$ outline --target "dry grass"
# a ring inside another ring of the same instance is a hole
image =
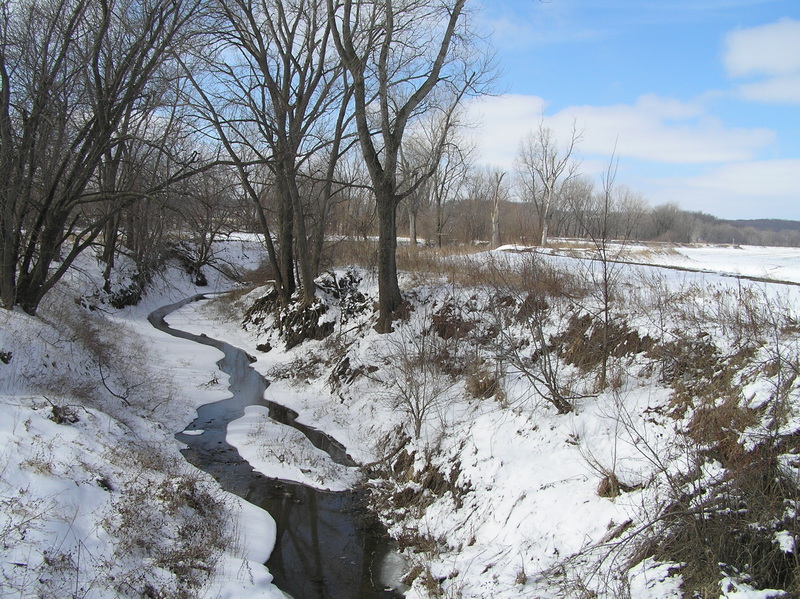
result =
[[[785,552],[776,541],[780,534],[796,540],[800,531],[794,507],[800,498],[798,483],[778,466],[772,451],[757,448],[742,457],[736,468],[730,468],[724,480],[695,494],[678,497],[667,507],[662,516],[665,524],[649,542],[655,559],[686,564],[682,572],[684,596],[720,597],[719,580],[725,575],[746,577],[749,584],[760,589],[782,589],[789,592],[788,597],[797,597],[800,590],[800,566],[795,552]]]
[[[346,238],[331,243],[326,249],[321,267],[324,269],[329,268],[340,268],[350,266],[358,266],[367,270],[372,270],[377,269],[377,240],[350,239]]]
[[[221,552],[232,543],[228,503],[223,492],[214,485],[201,479],[179,458],[168,458],[152,447],[145,445],[129,445],[113,458],[130,473],[126,480],[120,480],[120,493],[114,496],[112,508],[103,520],[103,527],[116,541],[114,555],[109,557],[110,564],[139,563],[139,567],[127,570],[124,575],[112,579],[115,589],[122,596],[166,596],[190,599],[209,577]],[[152,471],[166,476],[155,484],[152,477]]]

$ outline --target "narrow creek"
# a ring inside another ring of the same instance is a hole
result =
[[[297,483],[267,477],[254,470],[226,440],[227,424],[243,415],[245,407],[252,405],[266,406],[272,419],[300,431],[317,447],[328,453],[335,462],[349,466],[355,465],[343,446],[323,432],[295,421],[297,414],[289,408],[262,398],[268,382],[251,367],[252,358],[243,350],[204,335],[196,335],[170,327],[164,320],[165,316],[193,301],[207,299],[203,294],[154,310],[147,319],[155,328],[174,336],[217,348],[225,354],[218,364],[221,370],[230,376],[230,398],[201,406],[196,419],[176,438],[188,446],[183,452],[189,462],[212,475],[225,489],[266,510],[275,520],[277,527],[276,545],[267,564],[277,586],[295,599],[364,599],[402,597],[399,592],[388,589],[383,570],[392,553],[386,533],[364,507],[363,499],[357,491],[333,492],[320,490]]]

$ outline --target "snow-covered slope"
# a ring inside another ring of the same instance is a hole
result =
[[[258,357],[255,367],[273,381],[265,395],[299,412],[301,421],[332,434],[363,465],[374,505],[404,553],[408,597],[587,597],[678,598],[704,575],[707,596],[755,599],[796,591],[797,473],[800,348],[797,286],[767,283],[760,279],[800,282],[797,251],[784,249],[695,247],[661,250],[627,248],[626,263],[593,261],[585,248],[542,255],[521,247],[450,260],[440,272],[469,273],[460,284],[434,274],[404,278],[410,314],[387,336],[373,332],[376,285],[368,271],[329,274],[346,289],[338,298],[319,292],[331,307],[323,317],[334,324],[333,335],[286,350],[278,334],[267,326],[240,327],[242,315],[266,289],[187,306],[169,318],[179,328],[223,339]],[[106,313],[77,306],[76,296],[94,306],[91,277],[78,273],[37,318],[0,311],[0,363],[0,495],[4,549],[1,586],[8,596],[134,596],[165,589],[188,596],[279,597],[261,563],[269,549],[270,519],[226,495],[182,461],[172,435],[192,420],[196,406],[224,395],[226,378],[216,373],[217,352],[158,333],[144,321],[150,309],[199,291],[172,273],[138,307]],[[229,431],[230,439],[256,468],[274,475],[278,450],[281,476],[322,487],[341,488],[358,479],[351,470],[333,468],[300,440],[276,438],[265,414],[253,409]],[[226,245],[230,262],[257,263],[259,250],[245,238]],[[178,507],[197,504],[198,496],[227,522],[248,522],[214,533],[209,511]],[[747,535],[761,540],[747,567],[733,549],[746,546]],[[610,333],[601,343],[607,359],[598,361],[598,330],[606,315]],[[767,566],[783,573],[784,585],[764,583]],[[230,533],[259,532],[231,543]],[[703,548],[698,539],[716,539],[719,546]],[[218,565],[209,578],[198,563]],[[207,555],[188,553],[201,544]],[[692,538],[684,524],[702,531]]]
[[[685,266],[693,254],[694,271],[612,264],[613,304],[609,318],[627,334],[610,353],[605,389],[598,385],[598,367],[586,367],[560,353],[554,367],[573,410],[561,415],[554,407],[532,357],[539,331],[549,340],[563,336],[559,352],[570,343],[573,352],[585,351],[596,328],[579,329],[580,316],[602,317],[601,267],[585,257],[539,256],[539,276],[552,266],[583,288],[580,297],[541,291],[543,329],[519,314],[537,287],[531,280],[512,283],[513,275],[532,254],[517,247],[513,252],[489,252],[461,265],[486,271],[485,285],[462,287],[431,276],[428,283],[406,289],[411,315],[388,336],[374,333],[371,310],[344,317],[335,306],[326,316],[336,323],[334,335],[285,351],[275,331],[251,325],[247,331],[214,313],[221,305],[227,313],[232,306],[223,299],[204,306],[188,306],[181,314],[182,324],[245,347],[259,358],[255,366],[273,381],[266,394],[300,412],[302,421],[332,433],[361,463],[370,464],[374,503],[408,558],[408,597],[631,597],[650,599],[682,596],[681,583],[693,573],[656,546],[647,548],[647,538],[666,540],[679,528],[666,511],[685,494],[685,509],[695,515],[711,510],[701,489],[727,485],[734,462],[744,468],[764,439],[790,438],[796,425],[798,337],[795,329],[798,287],[731,278],[735,272],[791,279],[797,253],[750,248],[685,248],[630,257],[630,261]],[[737,598],[780,596],[781,590],[756,590],[760,584],[732,565],[721,567],[710,592]],[[780,541],[795,528],[781,519],[760,525],[769,550],[771,536],[780,558]],[[361,293],[374,294],[374,281],[362,271]],[[239,300],[242,311],[264,292],[258,290]],[[418,436],[413,429],[422,404],[426,404]],[[254,347],[268,342],[272,351],[259,353]],[[740,542],[732,525],[731,544]],[[775,419],[778,402],[786,412]],[[707,414],[723,414],[709,423]],[[483,385],[496,376],[495,387]],[[339,270],[340,280],[353,277]]]
[[[2,555],[0,562],[0,594],[4,597],[281,597],[264,565],[274,541],[274,523],[266,513],[220,490],[214,480],[185,463],[173,434],[193,419],[195,407],[225,395],[224,380],[211,385],[218,353],[156,332],[145,320],[149,310],[197,291],[178,270],[171,270],[158,280],[142,305],[118,312],[99,302],[98,265],[86,256],[64,282],[49,295],[37,317],[0,309],[0,528]],[[248,252],[259,254],[254,244],[230,242],[225,250],[240,264]],[[216,285],[231,285],[220,277]]]

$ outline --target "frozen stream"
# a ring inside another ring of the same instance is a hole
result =
[[[156,328],[171,335],[217,348],[225,354],[218,364],[221,370],[230,376],[230,398],[202,406],[196,419],[186,430],[190,434],[178,433],[175,437],[189,447],[183,452],[188,461],[212,475],[225,489],[266,510],[278,524],[276,545],[267,564],[277,586],[295,599],[365,599],[403,596],[373,582],[390,551],[385,533],[365,509],[358,493],[323,491],[300,484],[267,477],[254,470],[226,440],[227,425],[242,416],[246,406],[259,405],[268,407],[270,418],[298,430],[339,464],[354,465],[344,447],[323,432],[296,422],[293,410],[262,398],[268,382],[250,366],[251,359],[246,352],[221,341],[171,328],[165,323],[164,316],[191,302],[206,298],[198,295],[156,310],[149,315],[149,321]]]

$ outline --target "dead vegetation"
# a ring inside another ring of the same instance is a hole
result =
[[[275,331],[288,350],[307,340],[323,340],[334,332],[336,325],[368,312],[371,306],[367,299],[359,290],[360,278],[352,269],[341,275],[331,272],[325,273],[315,280],[318,296],[312,304],[305,303],[300,292],[296,293],[288,305],[284,305],[277,290],[270,286],[263,295],[253,301],[246,308],[242,322],[244,327],[258,330],[264,333]],[[335,311],[339,316],[330,316],[330,311]]]
[[[104,519],[104,529],[117,540],[112,556],[107,557],[109,564],[131,562],[152,565],[128,570],[124,576],[114,576],[114,587],[121,596],[161,597],[166,596],[189,599],[194,596],[213,572],[219,556],[233,541],[229,517],[224,517],[231,509],[220,490],[191,472],[188,466],[176,460],[166,460],[151,449],[144,447],[132,453],[128,451],[118,459],[129,464],[129,479],[119,482],[124,492],[116,493],[112,502],[113,508]],[[154,485],[147,474],[150,468],[157,472],[170,475]]]
[[[36,485],[24,489],[8,484],[7,475],[12,465],[0,465],[0,506],[5,516],[0,538],[6,549],[31,546],[26,560],[0,569],[0,589],[13,596],[70,597],[99,596],[196,598],[214,571],[217,559],[233,542],[230,526],[236,519],[219,488],[199,477],[170,444],[155,441],[165,433],[156,422],[169,423],[170,414],[161,411],[176,392],[167,374],[148,367],[150,347],[119,323],[110,326],[103,313],[66,300],[60,303],[51,301],[40,311],[41,318],[34,322],[35,339],[23,339],[15,350],[11,379],[23,393],[18,407],[32,415],[19,425],[24,432],[25,458],[15,465],[14,481],[28,476],[46,475],[66,491],[40,497]],[[64,437],[78,440],[59,452],[58,435],[42,435],[41,426],[53,426],[48,420],[62,428]],[[80,502],[84,498],[97,509],[89,518]],[[36,342],[35,349],[23,345]]]
[[[670,389],[670,400],[639,415],[644,421],[657,419],[676,434],[667,454],[649,444],[632,415],[618,414],[617,434],[636,446],[653,468],[648,477],[631,480],[619,472],[615,460],[585,459],[598,478],[597,494],[610,500],[638,490],[653,499],[645,520],[628,524],[581,555],[564,560],[559,575],[566,596],[625,596],[627,571],[647,558],[684,565],[670,571],[683,579],[684,597],[718,597],[725,576],[761,588],[775,588],[800,597],[800,579],[794,541],[798,537],[797,510],[800,500],[796,432],[788,429],[796,401],[800,362],[798,318],[793,307],[753,287],[670,287],[658,280],[616,282],[602,293],[592,288],[598,281],[557,269],[532,252],[511,269],[501,254],[474,260],[468,255],[444,254],[424,248],[406,248],[397,257],[417,273],[412,282],[423,285],[407,292],[408,320],[400,320],[384,345],[389,350],[368,362],[354,350],[355,336],[370,316],[369,299],[352,291],[360,287],[354,276],[345,293],[327,291],[328,296],[343,306],[345,297],[358,298],[337,324],[335,359],[313,358],[314,369],[295,363],[286,370],[324,378],[345,402],[349,388],[367,380],[382,384],[392,405],[405,415],[409,440],[399,449],[387,442],[387,456],[371,468],[371,492],[377,511],[391,522],[415,521],[433,502],[452,501],[457,511],[472,490],[468,481],[461,480],[458,462],[442,467],[436,441],[446,434],[448,401],[496,399],[503,408],[534,412],[545,404],[563,415],[591,402],[601,402],[641,385]],[[408,527],[398,540],[420,556],[407,578],[440,597],[443,580],[429,578],[425,559],[447,550],[446,541]],[[521,376],[530,384],[528,396],[507,401],[506,387]],[[770,394],[745,392],[752,385],[770,388]],[[430,296],[432,280],[448,293]],[[422,445],[418,441],[426,427],[433,433]],[[604,577],[583,575],[602,566]]]

